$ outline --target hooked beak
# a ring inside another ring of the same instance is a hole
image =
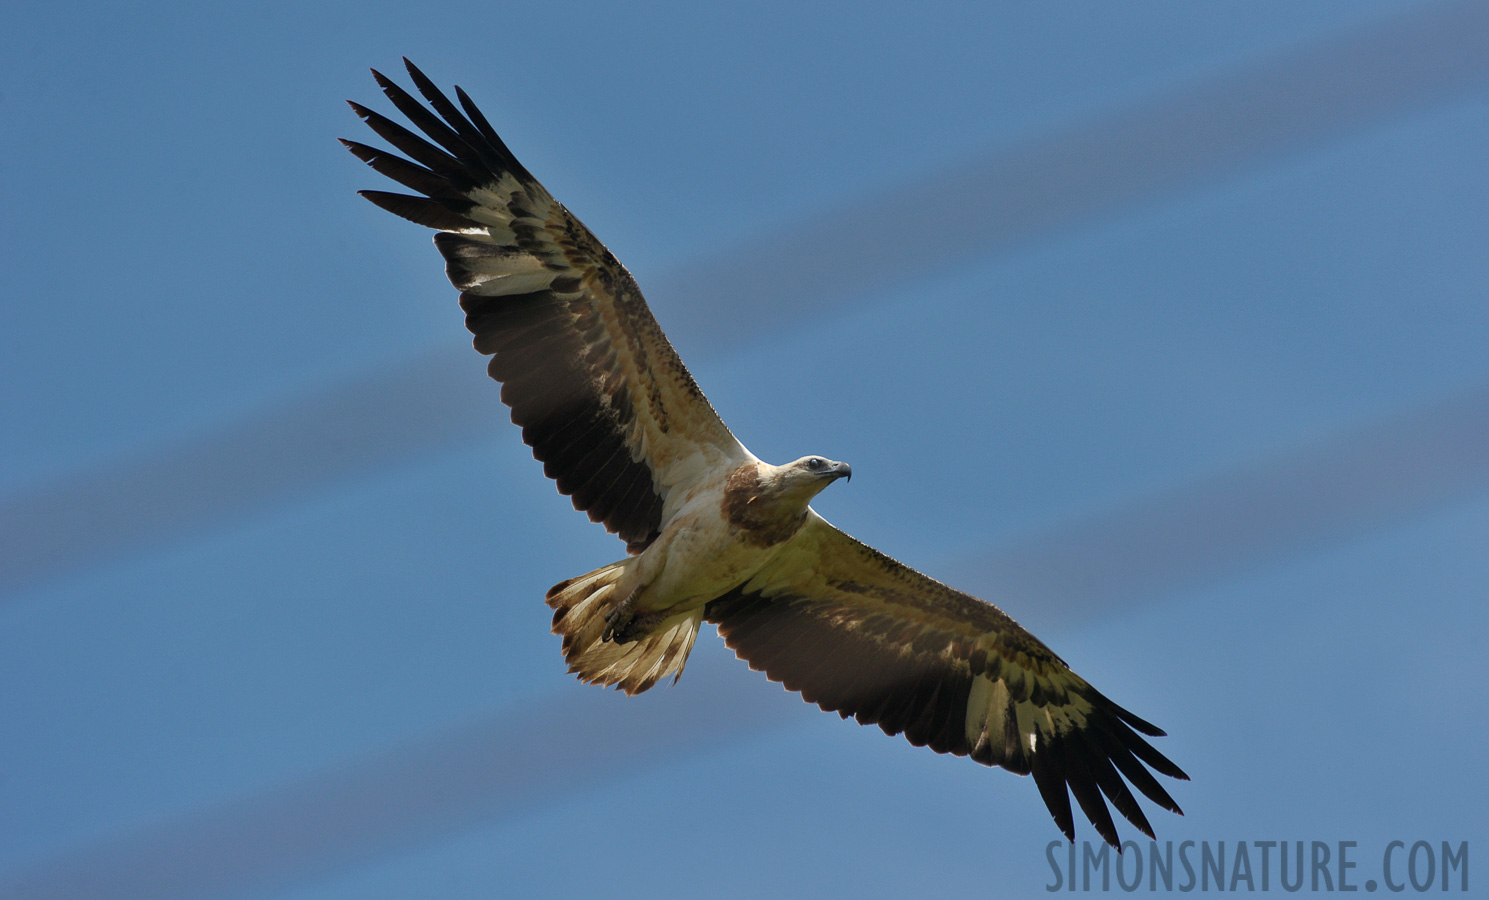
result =
[[[852,468],[847,462],[831,462],[829,466],[821,472],[823,476],[835,480],[840,477],[851,482]]]

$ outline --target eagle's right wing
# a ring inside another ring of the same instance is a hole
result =
[[[575,504],[638,552],[654,540],[672,510],[666,503],[700,479],[755,459],[719,419],[656,322],[630,274],[603,245],[518,162],[464,92],[455,88],[463,113],[421,72],[405,60],[415,85],[439,117],[381,74],[373,72],[387,96],[429,140],[356,103],[351,106],[375,132],[414,161],[351,140],[342,143],[374,169],[424,196],[371,191],[360,192],[379,207],[440,232],[434,236],[480,352],[493,356],[488,371],[503,384],[501,396],[545,472]]]
[[[855,540],[810,511],[808,521],[766,568],[735,591],[709,603],[705,612],[728,644],[748,664],[824,709],[908,738],[910,743],[1032,776],[1060,830],[1075,840],[1069,791],[1105,841],[1118,846],[1117,834],[1102,794],[1149,838],[1154,833],[1124,779],[1164,809],[1181,810],[1145,766],[1180,780],[1188,776],[1143,738],[1164,732],[1109,700],[1075,673],[1053,651],[994,606],[930,578]]]

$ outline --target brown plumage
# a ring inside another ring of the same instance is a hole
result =
[[[912,743],[1032,776],[1059,829],[1073,840],[1071,795],[1105,841],[1119,843],[1107,801],[1146,835],[1154,833],[1128,784],[1166,810],[1180,809],[1148,769],[1182,780],[1186,775],[1144,739],[1164,733],[1103,696],[997,607],[924,576],[842,533],[809,508],[811,497],[852,470],[815,455],[779,467],[760,462],[734,437],[706,400],[653,317],[633,279],[613,255],[518,162],[466,94],[457,87],[458,108],[410,63],[408,73],[433,112],[382,75],[373,73],[389,99],[423,133],[423,137],[355,103],[352,107],[374,131],[409,158],[346,140],[345,145],[370,166],[419,195],[364,191],[363,196],[390,212],[431,228],[475,342],[535,457],[575,506],[624,540],[630,557],[553,586],[547,597],[570,669],[589,682],[640,693],[668,675],[680,676],[702,620],[713,621],[729,646],[753,668],[829,711],[906,736]]]

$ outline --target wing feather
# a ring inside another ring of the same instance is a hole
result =
[[[1032,776],[1057,826],[1073,841],[1072,797],[1104,841],[1119,844],[1108,803],[1148,837],[1153,829],[1129,785],[1165,809],[1182,812],[1145,766],[1180,780],[1188,777],[1141,736],[1161,736],[1163,732],[1107,699],[1072,671],[1057,655],[995,606],[941,584],[860,543],[811,513],[807,523],[764,570],[739,588],[709,603],[705,615],[742,659],[824,709],[905,737],[912,743]]]
[[[375,191],[360,192],[381,208],[439,232],[434,238],[451,282],[459,291],[476,350],[493,357],[487,371],[503,385],[501,396],[547,475],[582,509],[638,552],[655,539],[671,511],[668,498],[681,497],[706,474],[754,460],[713,410],[655,321],[632,277],[607,249],[517,161],[464,91],[456,89],[458,108],[422,72],[405,60],[411,79],[428,106],[380,73],[373,73],[384,94],[422,135],[357,103],[351,106],[371,129],[405,156],[351,141],[342,142],[372,168],[421,196]]]
[[[398,216],[426,227],[451,230],[478,229],[479,224],[451,210],[445,202],[403,194],[363,189],[359,194],[381,208]]]

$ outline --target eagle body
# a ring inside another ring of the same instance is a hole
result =
[[[801,492],[794,496],[771,488],[785,480],[790,469],[754,461],[743,463],[724,477],[703,482],[665,527],[655,542],[634,559],[638,610],[651,612],[675,608],[699,607],[742,584],[755,575],[806,522],[809,495]]]
[[[431,229],[470,329],[522,437],[561,493],[625,543],[628,557],[554,586],[546,595],[569,669],[588,682],[641,693],[668,675],[679,678],[703,621],[713,622],[729,647],[750,666],[821,707],[932,749],[1031,776],[1062,833],[1074,840],[1073,799],[1104,840],[1120,845],[1108,803],[1149,837],[1154,833],[1129,784],[1161,808],[1181,810],[1153,773],[1186,780],[1184,772],[1144,739],[1164,732],[1108,699],[999,608],[915,571],[836,529],[809,507],[814,495],[852,472],[846,464],[815,455],[777,466],[758,460],[726,427],[667,340],[630,273],[513,155],[468,96],[457,87],[458,107],[410,62],[406,65],[424,103],[374,71],[387,98],[422,134],[353,102],[355,112],[401,155],[349,140],[342,143],[372,168],[416,193],[360,192],[380,207]]]
[[[834,480],[852,474],[847,464],[807,456],[783,467],[752,460],[697,480],[655,540],[638,555],[554,586],[548,593],[548,603],[555,608],[554,629],[565,638],[564,651],[571,670],[587,682],[616,686],[629,694],[643,692],[668,675],[679,677],[709,602],[741,589],[772,565],[813,515],[808,500]]]

